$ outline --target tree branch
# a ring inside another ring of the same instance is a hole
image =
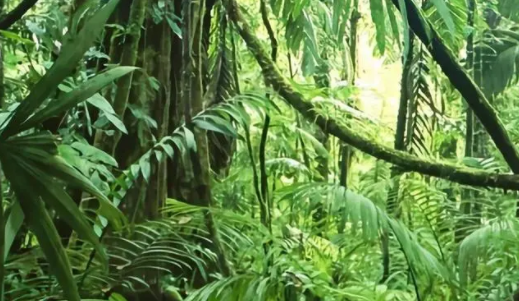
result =
[[[407,17],[410,27],[423,43],[448,78],[452,84],[461,94],[487,131],[513,172],[519,175],[519,155],[506,130],[498,115],[485,96],[472,79],[457,62],[449,49],[445,46],[437,33],[427,19],[423,17],[419,9],[412,0],[404,0]],[[399,4],[399,0],[391,0],[397,9],[401,10]]]
[[[342,141],[370,155],[398,166],[405,171],[411,171],[448,180],[462,184],[475,186],[500,188],[510,190],[519,190],[519,176],[503,174],[497,174],[447,163],[433,161],[419,158],[402,151],[398,151],[372,141],[347,128],[341,126],[333,119],[326,118],[316,113],[313,105],[306,101],[302,95],[294,90],[281,74],[241,14],[235,0],[228,0],[227,8],[230,18],[236,26],[241,36],[260,66],[266,81],[293,107],[308,119],[313,121],[325,132],[338,138]]]
[[[23,0],[23,1],[19,3],[19,5],[10,12],[0,18],[0,30],[6,30],[10,28],[13,24],[22,18],[25,13],[35,5],[38,1],[39,0]]]

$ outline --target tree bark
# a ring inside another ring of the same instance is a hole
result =
[[[397,119],[394,146],[395,150],[406,151],[405,137],[406,131],[406,121],[408,113],[408,108],[410,101],[413,96],[410,87],[413,87],[413,79],[411,73],[411,69],[413,64],[414,52],[414,35],[410,30],[409,35],[409,51],[406,56],[402,59],[404,65],[403,66],[401,81],[401,86],[399,108]],[[400,181],[401,171],[396,168],[392,168],[390,178],[395,180],[394,186],[390,188],[386,205],[387,212],[398,219],[401,214],[399,200]],[[383,274],[380,283],[384,283],[390,276],[390,261],[391,261],[389,249],[389,233],[384,231],[381,239],[383,259],[382,258]]]
[[[189,203],[210,208],[213,204],[211,186],[209,155],[207,136],[206,131],[194,128],[191,122],[192,117],[204,109],[203,86],[203,45],[202,41],[203,37],[205,0],[190,0],[183,4],[183,18],[184,22],[183,31],[183,48],[182,61],[183,65],[182,76],[182,100],[184,107],[184,116],[186,125],[194,133],[197,149],[195,150],[189,150],[190,154],[192,173],[191,189],[188,201]],[[208,231],[212,245],[218,259],[218,263],[221,271],[224,276],[229,276],[232,272],[228,262],[226,256],[213,215],[210,211],[205,211],[205,225]]]
[[[357,31],[358,33],[358,23],[361,18],[361,15],[359,11],[359,5],[358,0],[354,0],[352,13],[350,19],[350,48],[349,55],[351,60],[352,66],[351,86],[355,86],[355,83],[358,70],[357,46],[358,42]],[[347,187],[349,173],[351,169],[352,158],[354,154],[352,148],[349,146],[341,143],[340,148],[340,154],[339,161],[340,167],[339,184],[342,186]],[[349,105],[356,106],[356,104],[354,103]]]
[[[227,8],[230,18],[235,24],[237,29],[260,66],[267,82],[293,107],[309,120],[313,121],[327,133],[336,137],[342,141],[364,152],[377,158],[399,166],[403,172],[415,172],[444,179],[462,184],[475,186],[500,188],[510,190],[519,190],[519,177],[514,175],[492,173],[448,163],[434,161],[420,158],[388,147],[374,142],[351,130],[340,125],[333,119],[324,117],[317,114],[313,105],[306,101],[302,95],[294,90],[281,74],[267,54],[260,42],[243,17],[236,2],[231,0],[227,4]]]
[[[474,112],[469,108],[466,109],[466,122],[465,145],[465,157],[474,157],[474,131],[475,127],[474,120]],[[464,190],[462,193],[460,208],[461,213],[469,217],[471,213],[473,205],[472,202],[476,195],[474,191],[470,190]],[[472,31],[467,38],[467,47],[466,45],[467,58],[466,69],[471,73],[474,63],[474,35]],[[455,241],[459,242],[467,236],[467,230],[473,220],[464,218],[457,223],[455,231]],[[474,25],[475,4],[473,0],[468,0],[467,25],[471,29]]]
[[[141,37],[141,30],[145,17],[147,0],[133,0],[131,7],[126,37],[122,52],[120,63],[121,66],[134,66],[136,63],[138,55],[139,41]],[[133,73],[128,75],[127,75],[118,80],[116,92],[112,105],[116,114],[123,120],[127,106],[133,77]],[[117,131],[110,137],[100,130],[96,135],[95,146],[108,153],[114,156],[115,148],[121,136],[121,132]]]
[[[495,144],[514,173],[519,173],[519,155],[498,115],[485,96],[472,79],[457,62],[449,49],[445,46],[437,33],[428,21],[422,15],[419,9],[412,0],[404,0],[409,26],[431,54],[433,58],[439,65],[454,87],[459,91],[491,137]],[[392,0],[394,5],[400,10],[399,0]]]

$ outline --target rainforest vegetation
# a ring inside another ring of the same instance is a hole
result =
[[[519,300],[519,0],[0,0],[0,301],[64,300],[69,301],[312,301],[453,300],[458,301]]]

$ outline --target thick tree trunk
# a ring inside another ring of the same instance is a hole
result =
[[[421,41],[431,54],[433,58],[439,65],[454,87],[459,91],[491,137],[495,144],[514,173],[519,173],[519,155],[498,115],[485,96],[472,79],[457,62],[449,49],[445,46],[437,33],[428,21],[424,18],[419,9],[412,0],[404,0],[409,26]],[[400,10],[399,0],[392,0],[394,5]]]
[[[235,1],[229,1],[227,8],[231,19],[235,24],[240,34],[261,67],[266,80],[286,101],[308,119],[313,121],[329,134],[334,136],[360,150],[377,158],[399,166],[405,172],[413,171],[467,185],[502,188],[512,190],[519,190],[519,176],[491,173],[475,169],[420,158],[379,144],[353,131],[338,124],[335,120],[318,115],[315,111],[313,105],[306,101],[302,95],[293,90],[289,83],[285,80],[269,57],[258,39],[241,14]]]

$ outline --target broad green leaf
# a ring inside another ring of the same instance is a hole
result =
[[[392,4],[391,0],[386,0],[386,8],[391,27],[393,38],[396,41],[399,48],[401,47],[400,40],[399,28],[394,11],[394,8]]]
[[[146,182],[150,182],[149,181],[151,174],[151,168],[150,157],[148,156],[144,156],[139,162],[140,170],[142,175]]]
[[[6,259],[9,253],[11,247],[15,239],[17,234],[21,227],[25,218],[21,207],[19,202],[14,202],[9,213],[5,228],[5,233],[4,260]]]
[[[113,114],[105,113],[105,117],[109,120],[109,122],[113,125],[120,131],[125,134],[128,134],[128,132],[124,124],[119,118],[119,117]]]
[[[166,20],[168,23],[168,24],[175,35],[176,35],[180,38],[182,38],[182,31],[177,23],[173,20],[172,20],[170,16],[166,16]]]
[[[218,132],[228,136],[235,137],[237,136],[237,133],[229,122],[220,117],[209,115],[205,115],[193,120],[193,122],[197,127],[205,130]]]
[[[23,156],[27,160],[33,160],[31,164],[35,164],[40,170],[44,170],[47,175],[55,177],[72,186],[81,189],[86,192],[91,194],[97,198],[100,203],[99,213],[105,217],[111,222],[115,229],[119,229],[125,222],[125,217],[110,201],[105,195],[101,192],[84,176],[77,170],[71,166],[62,158],[51,154],[57,154],[57,148],[54,143],[54,150],[45,150],[40,147],[30,147],[29,142],[32,137],[35,141],[35,146],[47,136],[53,139],[52,135],[40,135],[28,135],[9,139],[3,146],[3,150],[4,154],[0,154],[0,159],[4,160],[5,154],[12,154],[9,156]],[[53,142],[51,139],[50,144],[47,148],[51,147]]]
[[[40,195],[44,202],[54,209],[60,218],[64,220],[78,235],[81,238],[89,242],[93,245],[106,268],[108,263],[106,254],[91,226],[88,222],[84,214],[80,211],[78,206],[60,185],[46,177],[45,170],[38,169],[35,165],[31,165],[29,161],[18,162],[18,166],[26,171],[27,176],[32,178],[25,179],[32,184],[32,189]]]
[[[75,142],[71,144],[72,147],[80,152],[82,156],[87,157],[90,161],[95,162],[107,164],[112,166],[117,167],[118,165],[117,161],[111,156],[105,152],[95,147],[85,143]]]
[[[338,24],[338,28],[335,32],[337,33],[337,40],[340,44],[343,40],[344,42],[344,37],[349,19],[350,17],[350,13],[352,10],[352,0],[345,0],[345,3],[343,7],[343,15],[342,20],[339,20],[340,24]],[[339,2],[344,2],[344,0],[335,0]],[[335,15],[335,10],[334,13]]]
[[[41,162],[49,168],[46,169],[48,173],[53,175],[71,185],[91,194],[97,198],[100,203],[100,207],[97,212],[108,219],[115,229],[118,229],[122,227],[126,220],[124,216],[110,201],[104,194],[100,191],[84,176],[75,169],[69,165],[62,159],[58,157],[53,157]]]
[[[127,299],[123,296],[117,293],[112,293],[110,296],[109,301],[127,301]]]
[[[381,55],[383,55],[385,51],[386,38],[385,23],[384,5],[382,0],[370,0],[370,9],[372,21],[374,22],[376,30],[376,36],[377,46],[379,50]]]
[[[41,196],[44,201],[55,210],[59,217],[65,221],[78,235],[78,237],[92,244],[96,251],[96,255],[101,261],[104,267],[108,267],[108,258],[103,246],[100,244],[99,239],[92,227],[88,222],[83,212],[81,212],[70,196],[60,187],[58,187],[54,184],[40,187]]]
[[[0,30],[0,35],[1,35],[6,38],[9,39],[26,44],[27,45],[34,45],[34,42],[28,39],[26,39],[13,32],[10,31]]]
[[[104,25],[112,13],[119,1],[120,0],[111,0],[94,14],[94,16],[87,21],[81,31],[73,38],[69,36],[56,61],[48,71],[31,90],[30,94],[27,96],[17,109],[1,135],[5,138],[15,133],[19,132],[18,127],[23,122],[40,107],[47,98],[55,91],[58,86],[66,77],[70,75],[79,62],[83,57],[84,53],[88,50],[104,29]]]
[[[342,0],[333,0],[333,6],[332,13],[333,11],[332,20],[332,33],[337,34],[339,30],[339,27],[342,15],[344,5],[348,5]]]
[[[107,113],[111,114],[115,114],[115,112],[113,108],[109,102],[102,95],[98,94],[95,94],[87,100],[88,103],[94,106],[106,114]]]
[[[197,150],[197,146],[194,134],[193,133],[193,132],[186,127],[183,127],[184,136],[185,140],[185,143],[188,149],[196,152]]]
[[[454,37],[456,33],[454,21],[452,17],[451,12],[445,0],[431,0],[431,1],[436,8],[439,14],[444,21],[451,35],[451,37]]]
[[[407,15],[407,11],[406,4],[405,0],[398,0],[399,5],[401,14],[402,16],[403,27],[404,37],[404,51],[403,55],[404,59],[403,64],[405,64],[408,56],[409,51],[411,51],[410,46],[410,32],[408,19]]]
[[[64,294],[68,301],[80,301],[80,298],[75,280],[72,274],[71,266],[58,233],[49,214],[45,208],[43,203],[38,196],[33,190],[27,188],[32,186],[32,182],[24,170],[19,169],[14,160],[6,160],[6,157],[2,157],[2,163],[6,176],[17,196],[27,221],[30,230],[34,233],[43,252],[49,264],[49,268],[56,278],[62,289]]]
[[[328,151],[321,142],[316,139],[313,135],[304,130],[300,128],[296,128],[296,130],[303,138],[311,143],[315,149],[316,153],[320,156],[324,157],[325,158],[329,157]]]
[[[19,126],[18,132],[28,129],[37,125],[48,119],[74,107],[79,103],[94,98],[98,91],[112,82],[117,79],[137,69],[133,67],[117,67],[96,76],[85,82],[72,91],[68,93],[56,100],[51,102]],[[95,100],[99,103],[99,99]]]

